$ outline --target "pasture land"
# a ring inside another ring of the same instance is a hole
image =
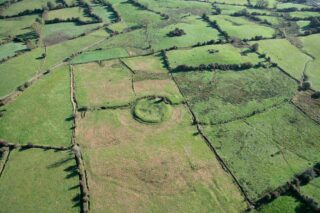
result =
[[[80,54],[72,59],[71,62],[73,64],[86,63],[91,62],[95,62],[112,59],[125,57],[129,55],[128,54],[126,50],[122,48],[112,48],[108,49],[98,50],[85,52],[81,54]]]
[[[92,18],[85,15],[84,10],[83,8],[79,7],[71,7],[73,8],[68,8],[56,10],[49,11],[46,16],[45,19],[48,20],[58,19],[62,20],[66,20],[74,18],[79,18],[79,20],[84,21],[91,21],[92,19]]]
[[[237,48],[230,44],[222,44],[220,45],[208,45],[200,47],[185,49],[171,51],[167,53],[168,60],[170,65],[173,69],[180,65],[197,66],[204,64],[218,63],[219,64],[239,64],[249,62],[253,64],[256,64],[262,61],[254,52],[250,51],[246,47],[242,48]],[[244,52],[249,52],[246,54],[241,54]]]
[[[44,48],[37,48],[29,52],[14,58],[5,63],[0,64],[0,97],[3,97],[14,91],[17,87],[23,84],[35,75],[41,71],[49,69],[56,64],[61,62],[72,54],[106,37],[107,35],[106,31],[99,30],[88,35],[47,47],[46,52]],[[45,52],[46,56],[44,59],[43,55]],[[27,63],[30,66],[26,66]]]
[[[302,194],[306,196],[310,197],[318,203],[320,203],[320,196],[319,192],[320,184],[320,177],[319,177],[317,178],[316,178],[311,181],[306,185],[301,187],[300,189]]]
[[[141,56],[137,57],[127,58],[122,59],[126,65],[130,67],[133,71],[137,73],[141,72],[152,73],[168,73],[168,70],[164,68],[163,62],[162,61],[159,55],[151,55],[149,56]]]
[[[9,213],[22,212],[45,212],[49,213],[60,212],[66,212],[75,213],[80,211],[80,202],[79,198],[80,190],[78,183],[78,175],[74,158],[71,153],[65,151],[57,152],[50,150],[35,149],[21,150],[14,149],[16,150],[11,151],[10,156],[0,180],[0,199],[1,211]]]
[[[298,85],[281,73],[278,69],[270,68],[266,69],[260,68],[258,69],[252,69],[238,72],[230,71],[218,71],[214,72],[206,71],[201,72],[199,71],[180,73],[174,74],[183,94],[191,106],[198,120],[203,123],[210,124],[216,124],[223,123],[237,119],[242,118],[264,111],[285,101],[290,99],[294,94]]]
[[[2,40],[7,38],[11,36],[21,35],[24,34],[29,33],[32,31],[31,26],[34,22],[37,16],[38,15],[30,15],[26,16],[23,16],[14,18],[4,19],[0,19],[0,26],[6,26],[0,28],[0,39]]]
[[[291,44],[288,40],[282,39],[275,39],[273,40],[266,40],[255,42],[250,42],[250,44],[257,43],[259,44],[259,49],[258,51],[262,54],[266,54],[266,56],[271,58],[271,62],[272,61],[278,64],[278,66],[284,70],[296,79],[300,80],[305,69],[306,63],[312,59],[309,56],[305,54],[299,49]]]
[[[306,68],[305,72],[308,77],[308,80],[312,83],[312,87],[316,90],[320,90],[320,68],[319,70],[320,62],[320,35],[318,34],[314,34],[316,35],[312,35],[300,38],[303,44],[303,50],[307,52],[309,54],[313,56],[313,60],[309,60],[307,65],[306,63]]]
[[[196,130],[191,124],[191,119],[190,115],[183,106],[173,106],[170,119],[161,123],[150,125],[138,122],[132,116],[130,109],[122,109],[90,112],[86,114],[85,118],[78,120],[77,139],[83,148],[85,163],[87,167],[91,197],[91,209],[95,212],[121,212],[129,209],[135,212],[192,212],[200,210],[202,212],[218,211],[225,212],[237,212],[245,207],[243,200],[230,178],[222,169],[199,135],[195,134]]]
[[[15,143],[25,144],[29,143],[52,145],[58,146],[62,145],[67,146],[70,144],[71,131],[72,123],[70,119],[72,113],[72,109],[70,101],[70,83],[69,74],[66,66],[63,66],[47,76],[40,80],[39,80],[22,94],[12,103],[1,108],[1,112],[3,109],[3,115],[0,119],[0,138]]]
[[[286,195],[278,198],[272,202],[263,206],[260,208],[258,210],[259,213],[281,213],[288,212],[286,213],[295,212],[308,212],[312,210],[306,206],[298,200],[295,198],[291,196],[286,196]]]
[[[290,104],[283,104],[264,113],[245,119],[225,124],[205,127],[204,131],[210,139],[220,155],[239,180],[251,199],[255,200],[279,186],[285,183],[296,174],[311,166],[320,160],[318,153],[320,149],[320,143],[315,138],[319,137],[318,126],[312,121]]]
[[[235,17],[224,15],[217,15],[213,16],[209,16],[210,20],[212,21],[216,21],[218,25],[222,27],[223,30],[227,32],[230,37],[234,37],[242,39],[248,39],[252,38],[256,36],[262,36],[266,38],[271,38],[275,32],[276,31],[272,28],[267,26],[260,25],[245,18],[241,17]]]
[[[114,106],[123,105],[127,104],[133,100],[135,95],[132,89],[132,77],[130,71],[117,60],[112,60],[110,61],[104,62],[100,65],[97,63],[91,63],[73,66],[75,77],[75,83],[76,95],[78,102],[80,108],[85,107]]]
[[[26,49],[26,46],[22,43],[15,42],[11,42],[0,46],[0,60],[10,57],[14,56],[17,52],[21,51]]]
[[[207,23],[202,20],[200,16],[189,16],[180,20],[182,21],[177,24],[172,24],[164,27],[160,29],[156,28],[153,28],[146,32],[151,44],[152,48],[156,51],[174,46],[181,47],[186,47],[194,45],[198,43],[206,42],[206,41],[222,39],[219,35],[219,32],[215,29],[211,28]],[[184,30],[185,34],[186,35],[174,37],[169,37],[167,34],[176,28],[177,28]]]
[[[23,12],[27,10],[29,10],[31,11],[35,9],[42,9],[42,7],[47,6],[47,3],[50,2],[54,5],[55,5],[55,1],[53,0],[22,0],[24,1],[19,1],[15,3],[10,4],[10,6],[4,10],[2,15],[6,16],[10,16],[15,15],[21,12]]]

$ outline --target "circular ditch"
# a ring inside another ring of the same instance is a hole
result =
[[[146,123],[160,123],[170,118],[171,116],[171,105],[165,102],[164,98],[158,97],[147,97],[149,98],[144,98],[137,101],[133,108],[133,115],[136,120]]]

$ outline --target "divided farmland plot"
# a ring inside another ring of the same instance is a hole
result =
[[[212,213],[246,212],[281,213],[312,213],[320,211],[320,13],[318,1],[256,0],[0,0],[0,212],[10,213],[23,212],[102,213],[106,212],[159,213],[169,212]]]

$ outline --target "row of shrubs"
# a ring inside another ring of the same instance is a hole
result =
[[[236,64],[221,64],[215,63],[204,65],[206,64],[201,64],[198,66],[192,66],[184,65],[180,65],[173,69],[172,68],[172,72],[181,72],[192,71],[199,70],[197,71],[214,70],[229,70],[240,71],[252,68],[254,67],[257,68],[263,65],[261,64],[253,65],[253,64],[249,62],[244,62],[246,63]]]

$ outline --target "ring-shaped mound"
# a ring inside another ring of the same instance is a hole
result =
[[[146,123],[160,123],[166,120],[171,117],[171,106],[167,103],[165,102],[163,98],[155,97],[147,97],[149,98],[144,98],[137,101],[133,109],[133,116],[139,121]]]

